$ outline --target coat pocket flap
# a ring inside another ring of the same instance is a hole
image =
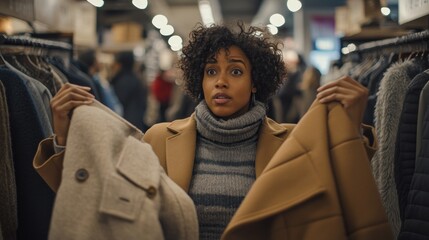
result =
[[[114,175],[109,175],[106,179],[104,183],[100,205],[99,210],[102,213],[106,214],[120,218],[130,221],[134,221],[140,213],[141,208],[145,199],[146,199],[144,191],[138,188],[126,180],[118,176]]]
[[[161,168],[159,161],[157,157],[149,144],[141,142],[137,139],[131,136],[126,139],[125,145],[120,155],[120,159],[117,163],[116,168],[119,173],[127,179],[140,187],[144,189],[148,189],[152,187],[158,188],[160,180]]]

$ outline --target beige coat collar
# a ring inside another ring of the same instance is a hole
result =
[[[196,140],[196,128],[195,113],[188,118],[182,121],[174,121],[167,127],[174,135],[167,138],[166,143],[166,165],[169,177],[186,191],[188,191],[192,175],[195,154]],[[282,143],[292,128],[293,125],[281,125],[268,118],[265,118],[259,133],[259,139],[257,145],[255,167],[256,177],[258,177],[278,148]]]

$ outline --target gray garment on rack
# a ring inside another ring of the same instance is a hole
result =
[[[37,90],[42,100],[44,108],[43,109],[39,109],[44,113],[44,116],[47,116],[49,120],[50,124],[51,127],[52,125],[52,115],[50,106],[50,102],[52,98],[52,96],[49,90],[40,82],[35,79],[29,78],[28,79],[33,85]]]
[[[0,80],[0,134],[0,154],[1,158],[0,165],[0,227],[0,239],[16,239],[16,231],[18,226],[17,219],[17,198],[15,178],[15,173],[12,153],[11,138],[10,130],[8,109],[5,88]]]
[[[42,130],[45,137],[49,137],[53,134],[52,123],[52,117],[50,105],[50,100],[52,99],[52,95],[45,85],[39,81],[23,73],[7,62],[4,63],[9,69],[17,74],[24,82],[36,107],[38,116],[42,125]]]
[[[50,65],[49,66],[50,72],[52,73],[53,79],[58,85],[62,86],[69,81],[67,79],[57,68],[55,71],[54,66]]]
[[[378,150],[374,155],[371,161],[373,174],[381,196],[382,202],[386,210],[387,216],[393,232],[395,239],[398,235],[401,225],[401,221],[399,211],[398,199],[394,174],[394,161],[395,145],[397,134],[397,130],[404,100],[408,85],[414,76],[420,72],[419,67],[411,60],[407,60],[403,62],[393,64],[385,73],[377,93],[378,96],[375,107],[374,120],[379,145]]]

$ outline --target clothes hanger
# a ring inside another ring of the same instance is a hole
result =
[[[397,58],[395,60],[395,56],[397,57],[397,53],[396,53],[393,51],[391,51],[388,58],[388,63],[392,64],[397,61]]]
[[[10,48],[10,52],[9,50],[5,56],[5,54],[0,51],[0,58],[1,60],[7,68],[21,75],[23,75],[27,77],[30,77],[27,70],[23,72],[22,69],[18,69],[21,67],[15,56],[16,55],[21,53],[26,50],[21,49],[23,48],[18,46],[13,46],[13,50],[12,48]],[[17,65],[16,67],[10,62],[6,59],[6,55],[9,56],[10,55],[12,61]]]
[[[5,64],[4,60],[3,62],[3,57],[1,57],[0,60],[0,66],[4,66]],[[0,49],[0,56],[2,56],[1,51]]]
[[[412,60],[414,55],[419,55],[415,53],[419,53],[415,51],[412,52],[408,55],[408,56],[406,60],[409,61],[411,61]]]
[[[2,51],[2,49],[0,46],[0,61],[1,65],[8,65],[6,63],[8,62],[4,59]]]

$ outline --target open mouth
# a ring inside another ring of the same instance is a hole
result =
[[[227,95],[222,93],[217,93],[213,98],[215,103],[218,104],[224,104],[230,101],[231,99],[232,98]]]

